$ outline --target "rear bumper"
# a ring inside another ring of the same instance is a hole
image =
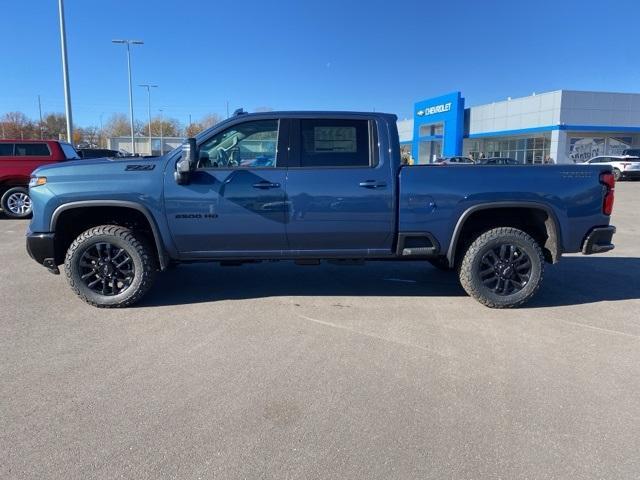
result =
[[[606,227],[597,227],[592,229],[587,236],[583,244],[582,253],[586,255],[602,253],[615,249],[612,243],[612,238],[616,231],[615,226],[608,226]]]
[[[33,259],[38,263],[44,266],[51,272],[56,274],[60,273],[55,261],[55,235],[52,233],[34,233],[28,232],[26,238],[26,248],[29,255]]]

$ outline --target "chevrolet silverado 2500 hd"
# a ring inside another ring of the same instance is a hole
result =
[[[99,307],[123,307],[135,303],[148,291],[157,272],[180,262],[213,261],[229,264],[279,259],[310,265],[325,260],[402,260],[429,261],[438,268],[457,271],[464,290],[489,307],[517,307],[531,298],[541,285],[545,263],[557,263],[565,252],[599,253],[611,250],[615,228],[609,225],[615,185],[610,166],[570,165],[542,166],[402,166],[394,114],[331,112],[272,112],[255,114],[238,114],[188,140],[182,147],[155,159],[97,159],[40,167],[32,176],[30,190],[34,214],[27,233],[27,248],[32,258],[56,274],[61,263],[71,288],[86,302]]]

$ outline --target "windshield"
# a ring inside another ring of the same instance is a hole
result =
[[[80,159],[80,157],[78,153],[73,146],[67,143],[60,143],[60,146],[66,158],[67,159],[71,160],[72,159]]]

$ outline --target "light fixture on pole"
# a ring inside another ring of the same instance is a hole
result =
[[[65,103],[66,126],[67,134],[67,141],[72,143],[73,137],[73,129],[70,92],[67,52],[66,33],[64,11],[64,5],[63,0],[58,0],[59,14],[59,21],[63,74],[63,79]]]
[[[130,131],[132,148],[132,152],[135,156],[136,151],[135,147],[134,128],[133,105],[132,81],[131,66],[131,62],[130,45],[141,45],[145,42],[138,40],[116,39],[111,42],[113,43],[120,44],[125,44],[127,51],[128,78],[129,92],[130,125]]]
[[[139,87],[146,88],[148,97],[148,125],[149,147],[150,155],[153,155],[152,146],[152,136],[151,125],[152,121],[151,116],[151,88],[158,88],[158,85],[146,84],[140,84]]]

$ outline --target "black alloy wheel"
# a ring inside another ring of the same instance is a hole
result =
[[[514,294],[522,290],[530,280],[533,266],[531,260],[525,251],[517,246],[509,243],[505,243],[490,249],[484,254],[481,260],[481,265],[482,269],[479,273],[482,283],[498,295],[505,296]]]
[[[127,290],[131,285],[135,275],[135,266],[131,257],[124,248],[119,248],[110,243],[100,242],[89,246],[82,255],[79,263],[80,271],[80,276],[87,288],[104,296],[112,296],[120,294]]]

